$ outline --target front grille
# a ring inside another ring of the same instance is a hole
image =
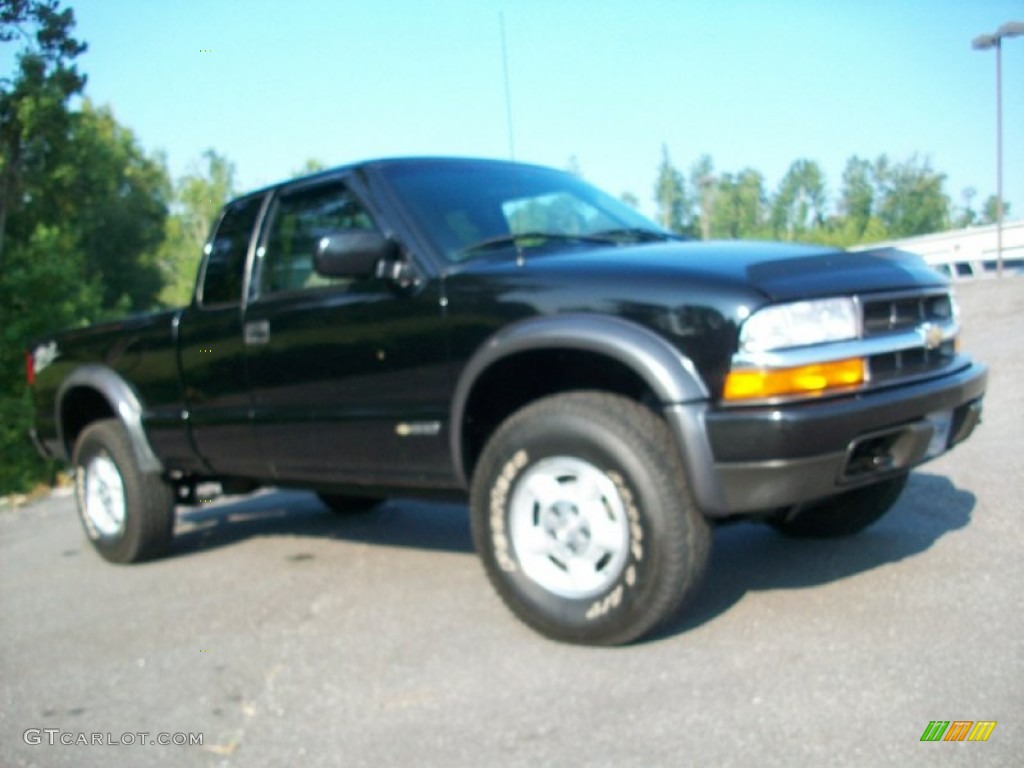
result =
[[[954,343],[948,340],[936,349],[918,348],[904,350],[871,356],[869,360],[871,381],[881,383],[900,378],[921,375],[942,369],[954,360],[955,354]]]
[[[888,336],[907,338],[908,333],[918,332],[920,342],[909,346],[902,344],[899,348],[869,356],[870,379],[874,385],[901,379],[923,376],[942,369],[952,362],[956,354],[954,339],[946,339],[938,343],[928,344],[926,331],[930,328],[948,328],[956,323],[953,301],[948,293],[931,293],[916,295],[891,295],[861,298],[863,337],[876,339]]]
[[[893,332],[912,330],[925,323],[944,324],[953,321],[953,303],[948,293],[924,295],[888,297],[862,300],[863,325],[865,338]]]

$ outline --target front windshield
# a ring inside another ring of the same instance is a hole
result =
[[[621,235],[629,234],[634,241],[648,237],[669,237],[668,233],[626,205],[568,173],[540,167],[498,162],[423,161],[387,166],[382,171],[422,231],[449,262],[459,262],[497,253],[511,253],[524,243],[593,243],[601,236],[607,244],[621,242]]]

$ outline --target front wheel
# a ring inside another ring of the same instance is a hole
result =
[[[78,437],[72,459],[76,472],[75,487],[78,512],[87,536],[101,556],[113,563],[132,563],[156,557],[166,550],[173,536],[175,494],[172,487],[157,473],[142,471],[139,467],[126,430],[117,419],[107,419],[90,424]]]
[[[615,645],[635,640],[671,618],[695,590],[708,561],[710,528],[693,503],[678,454],[665,422],[646,407],[625,398],[600,393],[580,392],[553,396],[531,404],[509,418],[490,439],[475,470],[471,496],[471,517],[475,544],[490,579],[503,600],[522,621],[552,639],[595,645]]]
[[[785,535],[795,538],[834,538],[854,535],[879,520],[897,501],[907,482],[908,474],[900,475],[811,504],[787,510],[769,521],[771,525]]]

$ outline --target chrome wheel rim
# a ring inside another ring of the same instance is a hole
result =
[[[607,474],[588,462],[577,458],[560,456],[543,459],[527,469],[517,483],[509,504],[509,539],[524,574],[547,591],[566,598],[583,599],[598,595],[607,590],[620,576],[627,561],[630,543],[630,521],[618,487]]]
[[[84,469],[84,490],[83,494],[84,514],[89,525],[102,537],[114,537],[123,531],[126,514],[126,504],[123,479],[116,465],[109,457],[101,455],[90,460]]]

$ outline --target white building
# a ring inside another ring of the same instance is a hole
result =
[[[879,243],[857,246],[849,250],[863,250],[881,247],[892,247],[920,255],[931,265],[953,279],[968,279],[973,277],[994,276],[997,270],[997,227],[993,224]],[[1004,222],[1002,229],[1002,253],[1004,274],[1024,275],[1024,219],[1011,222]]]

